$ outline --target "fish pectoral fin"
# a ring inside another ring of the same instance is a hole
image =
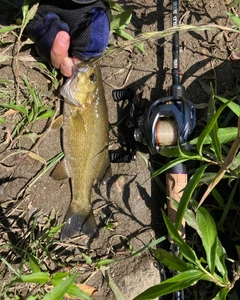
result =
[[[63,121],[63,115],[59,115],[53,122],[52,124],[52,128],[53,130],[57,130],[58,128],[58,130],[62,127]]]
[[[53,171],[51,175],[52,178],[56,180],[62,180],[68,178],[70,178],[69,172],[67,167],[66,160],[64,159],[62,159],[56,166]]]
[[[98,234],[98,230],[97,226],[92,210],[86,215],[82,213],[80,213],[72,212],[71,208],[70,208],[65,217],[65,221],[66,223],[63,227],[61,233],[61,240],[66,240],[74,236],[75,235],[79,235],[84,233],[90,237],[94,237]]]
[[[81,128],[81,130],[84,130],[85,134],[87,131],[86,132],[85,122],[81,113],[82,113],[82,110],[78,108],[75,108],[75,110],[73,110],[71,118],[72,118],[73,126],[75,126],[79,128]],[[83,133],[82,131],[80,132]]]

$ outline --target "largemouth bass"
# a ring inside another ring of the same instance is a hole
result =
[[[62,88],[61,93],[64,98],[63,117],[63,123],[62,127],[63,131],[63,148],[65,156],[64,160],[55,169],[52,176],[56,179],[70,178],[72,197],[71,203],[65,217],[66,223],[62,229],[61,236],[62,241],[68,239],[74,235],[84,233],[92,237],[97,234],[98,230],[94,217],[91,204],[91,197],[92,187],[96,179],[100,180],[106,173],[110,165],[109,157],[107,149],[109,132],[108,115],[101,74],[99,66],[94,66],[87,63],[74,67],[74,75],[68,79]]]

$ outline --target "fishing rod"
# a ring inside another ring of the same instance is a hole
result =
[[[171,96],[161,98],[156,100],[142,115],[138,115],[136,108],[139,101],[138,92],[132,89],[128,89],[114,90],[112,94],[115,101],[128,100],[130,105],[130,109],[127,122],[128,140],[128,149],[124,151],[110,151],[110,157],[111,162],[129,162],[135,158],[135,154],[139,144],[144,144],[152,155],[159,154],[162,147],[177,147],[182,145],[187,142],[195,127],[196,121],[196,111],[193,103],[186,99],[184,89],[180,82],[179,49],[179,32],[177,31],[173,34],[172,45],[172,79]],[[166,172],[166,191],[168,212],[168,216],[172,223],[175,223],[176,210],[172,199],[179,202],[188,180],[186,163],[179,163]],[[172,26],[176,28],[179,24],[179,0],[172,0]],[[174,255],[179,255],[179,249],[170,236],[168,238],[170,245],[169,251]],[[183,291],[179,291],[174,293],[174,300],[180,300],[184,299]],[[179,231],[180,235],[185,239],[185,221],[183,220],[182,225]]]

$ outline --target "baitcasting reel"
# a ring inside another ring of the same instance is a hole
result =
[[[161,98],[155,101],[141,116],[137,116],[136,112],[136,105],[138,101],[138,96],[137,92],[131,89],[115,90],[113,92],[113,97],[115,101],[125,100],[127,99],[130,103],[130,110],[127,125],[130,148],[136,148],[136,142],[139,142],[147,146],[151,154],[159,154],[162,146],[174,146],[185,143],[193,131],[195,126],[196,120],[195,114],[196,114],[194,105],[183,97],[182,93],[183,93],[182,89],[177,88],[174,94],[177,95]],[[122,162],[121,160],[124,156],[123,162],[127,162],[134,158],[132,152],[122,154],[118,156],[116,151],[110,152],[111,162]]]
[[[116,151],[110,152],[110,160],[113,162],[128,162],[134,158],[134,151],[133,150],[138,142],[139,142],[147,146],[151,154],[159,154],[162,146],[175,146],[179,143],[180,145],[186,142],[188,138],[193,131],[196,123],[196,113],[194,105],[184,97],[184,90],[180,82],[179,55],[179,32],[177,31],[173,34],[172,51],[172,96],[158,99],[140,116],[137,115],[136,110],[136,105],[138,101],[138,97],[137,92],[131,89],[117,90],[113,90],[113,97],[116,101],[128,99],[131,106],[127,123],[129,134],[128,138],[130,146],[130,150],[128,154],[123,152],[118,154]],[[179,23],[179,0],[172,0],[173,12],[173,27],[177,27]]]

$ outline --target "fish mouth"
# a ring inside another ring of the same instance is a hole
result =
[[[80,107],[80,103],[74,98],[71,87],[72,80],[74,79],[74,75],[73,75],[69,78],[68,78],[64,85],[61,89],[61,94],[66,102],[72,105]]]
[[[71,85],[72,85],[72,83],[76,77],[77,71],[77,69],[75,69],[72,76],[67,79],[65,83],[62,87],[61,90],[61,94],[63,97],[65,102],[66,102],[71,105],[79,107],[81,107],[81,105],[76,99],[74,96],[74,90]],[[84,90],[80,90],[82,89],[78,90],[78,93],[84,92]]]

